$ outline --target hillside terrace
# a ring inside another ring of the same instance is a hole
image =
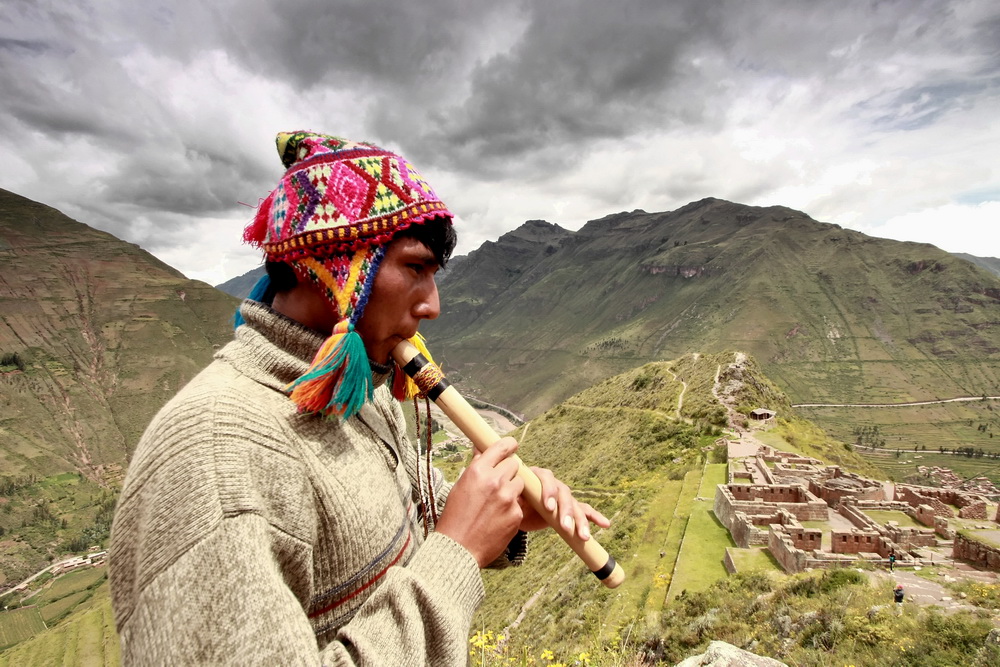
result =
[[[827,466],[818,460],[762,446],[755,451],[732,451],[727,484],[718,484],[712,510],[740,549],[765,547],[787,572],[798,572],[810,568],[840,567],[862,562],[886,563],[890,555],[895,553],[897,566],[911,566],[934,561],[935,549],[952,546],[952,557],[969,561],[985,568],[1000,571],[1000,516],[995,511],[991,518],[987,499],[979,494],[953,489],[888,484],[843,471],[837,466]],[[973,538],[977,531],[985,537],[996,537],[998,544]],[[727,553],[727,568],[734,572],[736,559]]]

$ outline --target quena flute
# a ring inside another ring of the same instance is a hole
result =
[[[404,340],[395,347],[392,354],[396,362],[414,381],[421,391],[437,404],[461,431],[469,438],[481,453],[501,438],[447,380],[439,367],[427,360],[411,342]],[[514,454],[519,467],[518,474],[524,483],[523,495],[533,507],[574,551],[605,586],[612,589],[617,587],[626,579],[623,569],[593,537],[585,541],[579,538],[575,531],[566,531],[559,521],[558,513],[545,508],[542,503],[540,479]]]

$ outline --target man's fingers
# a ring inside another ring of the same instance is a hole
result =
[[[495,467],[503,480],[508,481],[518,478],[518,472],[520,467],[517,461],[507,458],[498,463]]]
[[[498,441],[492,445],[484,452],[480,453],[480,457],[483,462],[491,467],[496,467],[498,463],[506,459],[518,449],[518,442],[509,436]]]
[[[588,504],[584,503],[583,506],[590,522],[594,523],[603,528],[608,528],[611,524],[610,519]]]

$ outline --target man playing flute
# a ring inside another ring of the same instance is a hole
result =
[[[440,314],[435,272],[446,264],[455,244],[451,213],[407,160],[374,145],[308,132],[278,134],[277,149],[287,171],[259,208],[243,237],[264,250],[268,275],[241,306],[234,340],[154,417],[133,455],[112,529],[110,556],[112,598],[125,664],[465,664],[470,620],[484,593],[479,568],[520,562],[525,550],[524,532],[546,527],[545,519],[521,500],[514,439],[505,438],[475,458],[453,486],[435,470],[421,472],[416,449],[408,442],[399,401],[416,393],[389,355],[399,341],[415,338],[420,321]],[[584,540],[591,522],[606,528],[610,523],[546,470],[537,469],[545,505]]]

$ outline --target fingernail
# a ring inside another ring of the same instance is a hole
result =
[[[590,537],[590,532],[588,527],[584,526],[581,531],[582,533],[582,538],[585,539],[589,539]]]
[[[554,497],[550,497],[546,500],[545,507],[550,511],[554,511],[556,508],[556,501]]]
[[[568,515],[563,517],[562,524],[563,528],[568,532],[572,532],[575,524],[574,519]]]

